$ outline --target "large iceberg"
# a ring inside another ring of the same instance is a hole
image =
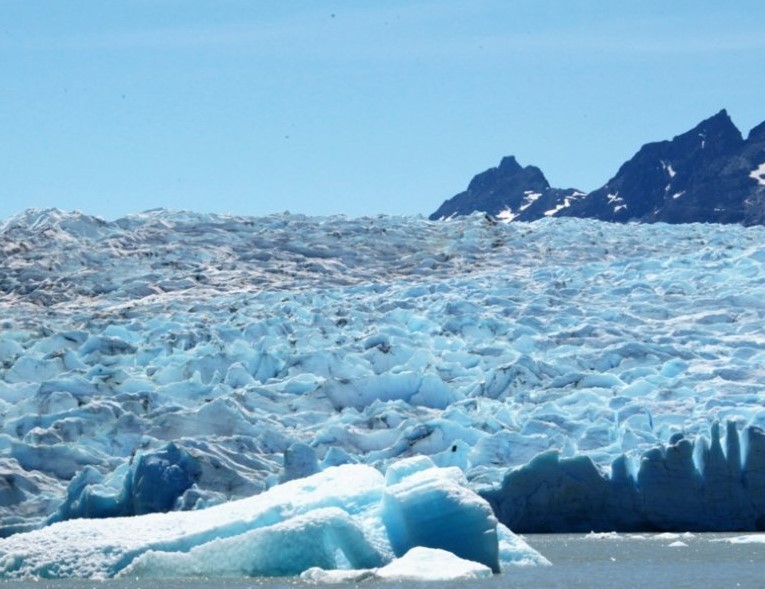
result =
[[[437,466],[459,468],[470,489],[487,498],[501,521],[529,531],[610,527],[603,513],[619,513],[621,528],[765,528],[762,482],[760,431],[765,425],[765,335],[765,228],[706,225],[615,225],[568,218],[505,225],[481,214],[436,224],[417,217],[315,218],[287,214],[256,218],[154,210],[109,222],[80,213],[29,210],[0,224],[0,537],[88,518],[142,517],[167,511],[196,511],[277,489],[340,465],[364,465],[392,474],[407,457],[428,456]],[[411,492],[404,486],[384,497],[391,518],[411,516],[399,501]],[[681,513],[669,488],[689,489],[698,497]],[[404,557],[404,542],[420,540],[402,529],[391,537],[393,554]],[[507,552],[501,525],[497,533],[499,560]],[[606,496],[610,502],[605,512],[589,504]],[[470,502],[458,518],[484,510]],[[547,493],[528,492],[531,482],[546,486]]]
[[[463,473],[455,467],[438,468],[426,457],[403,460],[385,477],[374,468],[364,465],[333,466],[315,475],[287,482],[259,495],[192,512],[173,512],[105,519],[73,519],[0,540],[0,577],[42,578],[89,577],[287,576],[305,573],[309,577],[331,579],[369,574],[382,578],[430,577],[473,578],[500,571],[501,559],[508,565],[517,560],[542,564],[546,560],[517,537],[501,527],[484,500],[467,489]],[[500,537],[513,544],[511,551],[500,554]]]

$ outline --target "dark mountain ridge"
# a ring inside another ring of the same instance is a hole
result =
[[[465,191],[444,202],[429,218],[435,220],[480,211],[509,220],[531,221],[547,216],[590,218],[615,222],[722,223],[765,224],[765,122],[755,127],[745,140],[724,109],[692,129],[669,140],[645,144],[604,186],[586,194],[573,188],[563,189],[551,187],[538,167],[531,166],[521,167],[513,156],[504,158],[500,165],[475,176]]]

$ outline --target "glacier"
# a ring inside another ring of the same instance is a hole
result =
[[[506,224],[481,214],[435,223],[416,217],[309,217],[287,213],[258,218],[154,210],[112,221],[56,209],[27,211],[0,222],[0,538],[0,556],[35,560],[10,544],[27,542],[48,530],[159,517],[196,517],[349,467],[369,467],[389,478],[394,494],[381,493],[379,508],[393,531],[379,562],[321,561],[346,569],[378,571],[422,542],[400,522],[433,514],[446,522],[491,510],[500,523],[467,559],[497,571],[497,562],[535,562],[504,526],[516,531],[765,530],[765,419],[763,387],[765,372],[765,228],[728,225],[616,225],[577,218]],[[423,456],[445,472],[461,472],[459,509],[440,512],[409,507],[403,500],[420,501],[416,478],[393,482]],[[369,533],[364,525],[319,507],[299,522],[272,522],[277,534],[324,525]],[[185,571],[183,561],[143,552],[134,565]],[[446,527],[436,534],[457,557],[461,542]],[[217,550],[204,544],[187,543],[181,552]],[[253,546],[267,536],[252,528]]]

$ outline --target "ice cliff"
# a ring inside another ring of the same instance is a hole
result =
[[[748,427],[744,430],[745,454],[743,462],[739,434],[733,422],[729,422],[724,451],[720,440],[719,423],[711,427],[711,442],[701,436],[695,443],[679,434],[674,435],[667,446],[660,446],[644,453],[635,464],[630,465],[630,459],[623,455],[615,460],[609,473],[601,472],[588,457],[561,458],[556,450],[540,454],[527,464],[507,474],[501,487],[483,492],[502,522],[519,532],[685,531],[765,531],[765,432],[760,428]]]

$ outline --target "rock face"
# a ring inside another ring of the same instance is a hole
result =
[[[588,194],[571,189],[563,190],[550,188],[540,171],[532,166],[521,168],[513,158],[505,158],[499,168],[489,170],[475,177],[466,191],[445,202],[430,218],[434,220],[481,211],[511,220],[529,221],[548,216],[567,216],[617,222],[720,223],[765,224],[765,122],[754,128],[745,140],[724,109],[673,140],[646,144],[602,187]]]
[[[430,216],[431,221],[461,215],[468,215],[476,211],[489,213],[504,219],[528,221],[551,215],[564,208],[585,194],[575,189],[564,189],[552,188],[539,168],[532,166],[521,167],[513,156],[503,158],[498,167],[490,169],[474,177],[467,190],[444,202],[438,210]]]

